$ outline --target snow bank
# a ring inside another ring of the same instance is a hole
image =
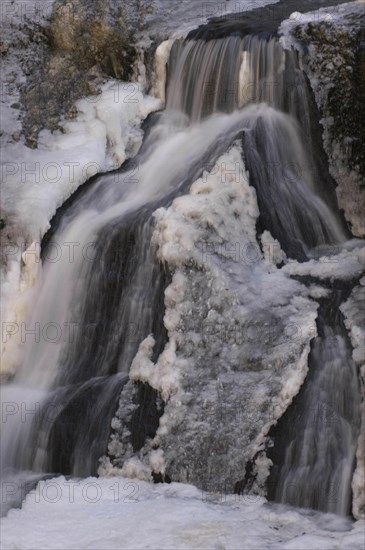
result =
[[[13,509],[1,520],[2,550],[60,549],[64,550],[101,549],[184,549],[207,548],[224,549],[302,549],[361,550],[363,546],[363,534],[364,524],[360,522],[352,523],[344,518],[264,503],[264,498],[229,496],[221,493],[203,492],[193,486],[175,483],[154,485],[142,481],[128,480],[122,477],[108,478],[89,478],[82,480],[59,478],[40,482],[35,490],[28,494],[21,510]]]
[[[142,94],[140,85],[115,81],[110,81],[102,87],[102,92],[99,96],[82,99],[76,103],[78,114],[76,119],[64,121],[62,125],[62,131],[51,133],[45,129],[41,132],[38,149],[33,150],[25,147],[20,143],[9,146],[4,151],[2,167],[3,173],[3,186],[2,199],[5,212],[12,222],[12,216],[22,225],[24,237],[31,241],[41,237],[49,227],[49,222],[58,207],[84,182],[97,173],[117,168],[127,159],[136,153],[142,141],[142,133],[139,127],[141,122],[150,112],[160,107],[159,101]]]

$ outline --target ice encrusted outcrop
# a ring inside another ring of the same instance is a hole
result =
[[[263,253],[256,236],[257,203],[255,189],[249,185],[240,147],[236,142],[227,153],[220,157],[210,173],[206,172],[192,186],[189,194],[175,199],[170,208],[160,208],[155,212],[156,224],[153,240],[157,248],[157,256],[173,273],[172,283],[166,289],[164,323],[168,333],[168,343],[155,364],[151,361],[154,339],[150,336],[142,342],[130,370],[130,381],[122,392],[119,409],[113,422],[114,431],[108,453],[118,469],[133,456],[126,422],[133,407],[133,383],[145,383],[158,392],[165,405],[155,437],[137,455],[156,472],[166,474],[172,479],[231,492],[236,482],[244,477],[246,462],[263,449],[266,435],[271,425],[282,415],[298,391],[306,375],[310,341],[316,334],[316,313],[318,304],[309,298],[310,291],[302,284],[289,278],[284,271],[275,265],[280,247],[267,232],[261,239]],[[155,450],[161,451],[158,461],[150,459]],[[100,473],[108,473],[105,465]]]

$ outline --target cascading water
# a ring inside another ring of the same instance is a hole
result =
[[[192,121],[197,121],[215,112],[231,112],[238,108],[239,76],[241,62],[242,40],[238,37],[207,42],[201,40],[188,42],[180,40],[175,41],[171,51],[168,67],[169,74],[167,96],[167,109],[187,113]]]
[[[314,339],[309,363],[310,371],[303,388],[290,408],[273,431],[273,446],[269,453],[274,463],[269,484],[272,498],[295,505],[319,509],[346,515],[351,513],[351,481],[354,464],[360,420],[359,415],[360,401],[359,384],[357,370],[351,356],[351,350],[338,308],[343,300],[343,291],[335,290],[330,299],[324,301],[319,313],[318,322],[319,336]]]
[[[288,129],[287,121],[275,112],[275,117],[263,117],[256,121],[250,132],[245,133],[244,140],[246,163],[251,175],[251,182],[257,189],[262,227],[270,230],[289,256],[304,260],[317,245],[343,243],[347,236],[345,228],[327,205],[330,195],[325,203],[320,197],[321,192],[319,166],[310,140],[306,139],[306,147],[302,144],[303,138],[313,135],[307,86],[294,51],[284,51],[276,39],[260,40],[255,36],[244,39],[248,55],[249,73],[252,77],[251,99],[265,101],[296,119],[296,128]],[[279,437],[275,440],[272,452],[275,466],[269,480],[269,494],[274,500],[346,515],[351,512],[351,480],[354,464],[359,426],[360,391],[357,371],[351,356],[351,351],[338,309],[343,299],[342,293],[335,290],[335,295],[320,314],[318,322],[319,336],[314,339],[310,360],[310,375],[298,397],[299,405],[288,409],[291,424],[285,424],[285,414]],[[327,407],[330,402],[332,421],[327,421],[318,411]],[[317,190],[318,195],[308,194],[308,184],[312,190]]]
[[[292,51],[285,54],[275,38],[232,37],[213,41],[175,42],[168,65],[167,110],[158,116],[136,159],[137,176],[134,169],[102,176],[67,213],[52,242],[64,249],[65,243],[74,244],[72,262],[69,255],[56,264],[45,261],[29,325],[68,327],[68,338],[57,341],[27,342],[24,347],[24,361],[14,379],[3,392],[3,400],[31,410],[36,406],[36,415],[27,415],[24,422],[17,416],[11,416],[4,429],[1,454],[3,475],[6,480],[22,479],[37,480],[41,475],[62,473],[81,477],[96,473],[98,460],[106,451],[110,422],[126,380],[131,363],[142,340],[152,332],[157,342],[154,352],[156,357],[161,353],[166,339],[163,323],[163,295],[169,276],[159,264],[151,247],[152,213],[184,192],[242,133],[245,160],[258,196],[262,229],[268,229],[292,258],[305,259],[316,246],[344,242],[346,234],[337,215],[326,204],[319,184],[310,148],[303,144],[301,133],[310,131],[309,112],[298,122],[298,104],[307,105],[298,64]],[[356,429],[348,433],[352,450],[338,453],[332,444],[334,435],[327,432],[321,448],[311,448],[319,465],[316,479],[325,473],[330,482],[338,477],[339,460],[347,460],[345,486],[349,487]],[[342,393],[342,377],[325,378],[329,362],[324,360],[325,369],[319,391]],[[285,471],[293,472],[293,465],[302,452],[296,449],[285,460]],[[287,90],[287,77],[295,74],[296,87]],[[313,506],[313,499],[306,497],[295,504]],[[330,455],[334,469],[329,471],[325,457]],[[269,77],[275,84],[274,88],[263,84]],[[85,258],[85,250],[91,250],[93,259]],[[352,381],[356,373],[351,365]],[[327,509],[322,502],[317,506]]]

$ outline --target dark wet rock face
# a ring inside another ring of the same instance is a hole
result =
[[[308,74],[315,92],[316,100],[322,115],[323,136],[324,146],[330,162],[330,171],[337,184],[337,194],[340,208],[344,210],[346,219],[350,223],[353,236],[361,237],[365,235],[365,152],[363,146],[365,137],[364,133],[365,105],[363,100],[365,92],[365,12],[346,15],[339,20],[298,25],[293,32],[296,39],[308,49],[304,56],[305,70]]]
[[[362,100],[365,89],[365,33],[364,29],[358,29],[353,33],[348,29],[329,22],[323,22],[317,25],[310,23],[304,27],[298,27],[295,33],[296,37],[304,41],[307,45],[312,44],[318,54],[312,63],[312,67],[321,64],[325,75],[324,81],[332,83],[327,98],[327,104],[330,116],[335,118],[332,131],[337,138],[341,138],[347,148],[348,163],[351,169],[360,169],[363,174],[365,173],[365,153],[361,145],[361,139],[364,128],[360,123],[365,117],[365,106]],[[332,55],[332,62],[327,59],[328,55]],[[341,117],[339,117],[339,105],[341,110]],[[365,15],[362,19],[365,25]]]

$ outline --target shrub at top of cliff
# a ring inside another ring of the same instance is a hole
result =
[[[62,116],[72,118],[75,114],[74,104],[80,97],[97,94],[103,81],[109,77],[127,81],[131,79],[136,58],[135,37],[137,32],[143,24],[144,18],[153,4],[150,0],[132,0],[124,3],[119,0],[56,0],[49,25],[45,30],[47,40],[44,44],[43,55],[34,59],[27,71],[28,79],[22,90],[22,103],[25,108],[22,114],[22,122],[27,146],[36,147],[39,131],[44,128],[53,130],[58,128],[59,121]],[[30,44],[33,39],[29,36]]]
[[[96,0],[92,2],[84,0],[75,0],[56,4],[52,15],[48,33],[53,51],[68,57],[71,63],[84,70],[88,70],[94,66],[99,66],[102,72],[109,76],[117,78],[126,79],[130,76],[131,68],[135,55],[135,51],[133,47],[132,30],[127,29],[123,10],[121,6],[114,5],[110,0]]]

